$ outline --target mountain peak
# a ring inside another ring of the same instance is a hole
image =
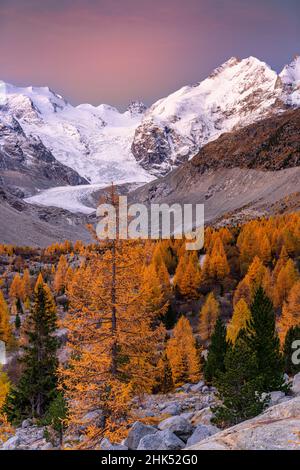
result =
[[[136,100],[134,100],[129,103],[129,104],[126,111],[127,111],[132,115],[130,116],[135,116],[141,114],[142,114],[146,111],[147,107],[142,101]]]
[[[300,83],[300,57],[299,55],[295,55],[291,63],[286,65],[285,66],[282,71],[279,75],[282,81],[285,85],[299,85]]]

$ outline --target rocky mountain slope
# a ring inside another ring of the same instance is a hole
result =
[[[298,107],[300,103],[300,57],[295,57],[291,64],[284,67],[283,71],[278,75],[265,63],[253,57],[241,60],[233,57],[218,68],[205,80],[193,86],[186,86],[153,104],[145,114],[140,125],[136,130],[132,147],[133,154],[143,167],[157,175],[168,173],[172,169],[196,154],[204,144],[219,137],[222,133],[231,131],[283,111],[290,107]]]
[[[51,152],[42,142],[39,137],[27,136],[18,121],[12,116],[8,115],[0,116],[0,182],[2,187],[4,187],[20,197],[28,196],[36,193],[37,191],[58,185],[77,185],[86,183],[88,182],[74,170],[56,160]]]
[[[213,222],[229,213],[239,213],[242,219],[248,213],[255,217],[269,213],[271,207],[295,193],[300,192],[300,110],[296,109],[261,121],[234,132],[224,134],[214,141],[204,146],[194,158],[163,178],[158,179],[138,189],[131,194],[132,200],[149,204],[153,202],[203,203],[205,207],[205,220]]]
[[[150,177],[145,170],[139,166],[131,153],[130,147],[135,129],[139,123],[146,107],[141,103],[133,102],[123,114],[116,109],[104,104],[96,107],[88,104],[83,104],[75,107],[47,87],[31,87],[21,88],[2,82],[0,89],[0,122],[9,118],[15,122],[16,138],[22,131],[24,140],[33,138],[38,139],[57,161],[73,169],[87,182],[109,184],[112,180],[116,182],[139,181],[148,181]],[[36,157],[40,159],[40,149],[36,148]],[[0,131],[0,145],[3,137]],[[56,186],[61,183],[58,179]]]

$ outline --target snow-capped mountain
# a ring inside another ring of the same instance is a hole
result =
[[[46,87],[16,87],[0,81],[0,181],[8,181],[14,192],[23,191],[32,203],[49,204],[67,208],[67,194],[65,188],[39,193],[40,189],[65,185],[85,185],[79,190],[70,188],[70,207],[76,207],[77,198],[82,210],[82,198],[92,189],[87,187],[87,183],[91,183],[95,189],[108,185],[112,180],[116,183],[140,183],[149,181],[156,176],[161,176],[195,155],[201,147],[226,132],[230,132],[262,119],[295,107],[300,107],[300,58],[296,57],[278,74],[265,63],[253,57],[240,60],[233,57],[213,71],[208,78],[192,86],[186,86],[155,103],[148,109],[141,102],[132,102],[124,113],[111,106],[103,104],[96,106],[85,104],[73,106],[62,97]]]
[[[290,65],[285,66],[282,72],[278,75],[265,63],[253,57],[242,60],[232,58],[219,67],[205,80],[193,86],[186,86],[165,98],[154,103],[144,115],[141,123],[136,130],[132,146],[133,153],[142,166],[153,174],[160,175],[168,172],[173,168],[194,155],[203,145],[216,138],[222,133],[231,131],[257,121],[274,113],[282,112],[289,107],[300,107],[300,57],[296,57]]]
[[[112,181],[117,183],[143,181],[148,181],[151,177],[137,162],[131,152],[131,145],[135,130],[141,121],[142,114],[145,110],[145,105],[134,101],[124,113],[120,113],[117,109],[105,104],[96,107],[89,104],[83,104],[75,107],[68,103],[63,98],[46,87],[33,87],[19,88],[2,82],[0,90],[0,121],[7,115],[13,116],[27,137],[40,139],[44,146],[50,151],[57,161],[72,168],[81,176],[92,183],[108,184]]]

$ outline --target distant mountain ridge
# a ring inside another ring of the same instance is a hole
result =
[[[133,153],[142,166],[150,172],[159,176],[167,173],[172,169],[195,155],[203,145],[217,138],[224,132],[230,132],[262,119],[285,111],[290,108],[296,108],[300,106],[300,57],[296,56],[293,61],[278,74],[265,63],[253,57],[241,60],[233,57],[216,69],[208,78],[193,86],[186,86],[153,104],[144,115],[141,123],[136,130],[132,146]]]
[[[78,183],[65,180],[65,184],[81,184],[80,177],[87,182],[105,185],[110,183],[145,182],[167,173],[195,155],[203,145],[217,138],[224,132],[230,132],[262,119],[300,106],[300,57],[296,56],[290,64],[285,66],[279,75],[265,63],[253,57],[241,60],[233,57],[214,70],[208,78],[192,86],[186,86],[155,103],[148,110],[142,102],[132,102],[123,114],[111,106],[103,104],[96,106],[85,104],[74,107],[63,98],[47,87],[16,87],[0,81],[0,122],[3,126],[0,130],[0,151],[6,144],[6,136],[3,128],[9,119],[15,122],[16,138],[23,132],[24,142],[20,147],[25,159],[33,139],[40,142],[58,163],[71,168],[78,176]],[[42,148],[37,146],[34,159],[42,158]],[[53,186],[62,185],[61,177],[57,181]]]

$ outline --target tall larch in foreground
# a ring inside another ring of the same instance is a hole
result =
[[[168,359],[171,367],[173,380],[175,386],[181,385],[186,382],[196,382],[200,377],[200,368],[199,355],[196,347],[196,343],[189,320],[185,317],[181,316],[176,325],[173,331],[173,335],[168,341],[166,350]]]
[[[76,429],[84,423],[86,427],[86,438],[82,444],[83,448],[91,448],[104,436],[119,440],[125,431],[131,411],[130,402],[133,396],[152,391],[156,381],[157,364],[163,351],[165,331],[161,323],[157,322],[159,312],[156,304],[152,311],[149,297],[144,295],[143,276],[144,262],[149,258],[141,241],[122,241],[117,234],[115,239],[101,242],[95,251],[89,255],[89,259],[74,274],[68,293],[70,308],[62,325],[69,330],[67,347],[70,352],[68,367],[60,367],[60,380],[69,408],[69,425],[71,429]],[[108,201],[118,213],[117,198],[112,187]],[[99,411],[99,416],[92,415],[87,422],[86,414],[95,410]]]

